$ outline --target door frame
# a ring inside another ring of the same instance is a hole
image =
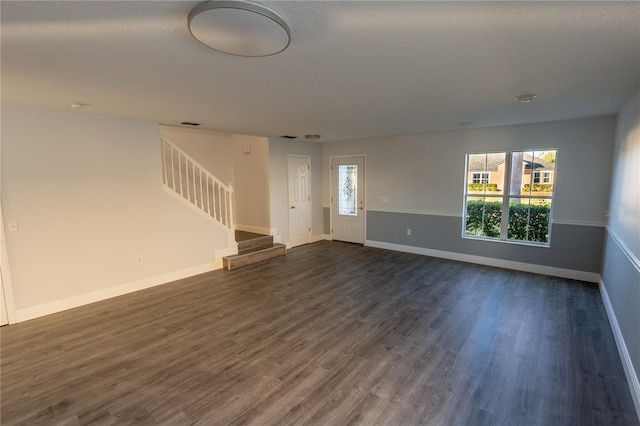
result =
[[[367,246],[367,205],[368,195],[367,172],[367,154],[344,154],[342,155],[337,155],[329,156],[329,185],[330,205],[329,209],[330,223],[330,239],[333,240],[333,230],[334,226],[333,219],[333,211],[334,205],[333,200],[336,195],[334,193],[332,165],[334,159],[340,159],[357,157],[361,157],[363,160],[364,171],[363,169],[364,196],[363,211],[363,245]]]
[[[1,284],[0,289],[3,293],[3,297],[5,306],[2,307],[6,313],[8,324],[13,324],[17,322],[17,313],[15,307],[13,290],[9,265],[8,253],[6,239],[6,234],[4,224],[4,218],[2,212],[2,208],[0,205],[0,272],[1,276],[0,283]]]
[[[301,154],[287,154],[287,211],[288,233],[288,238],[287,249],[301,245],[307,244],[311,242],[311,230],[308,232],[306,241],[295,245],[291,243],[292,239],[291,234],[291,220],[289,208],[291,204],[290,195],[290,184],[291,180],[290,169],[290,158],[303,158],[307,159],[309,167],[308,171],[307,188],[307,192],[309,196],[308,204],[309,202],[308,213],[308,228],[312,229],[312,201],[313,197],[311,192],[312,186],[311,182],[312,176],[310,167],[312,159],[311,155]]]

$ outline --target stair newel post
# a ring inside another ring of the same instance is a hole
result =
[[[165,149],[165,143],[162,137],[160,141],[161,149],[162,173],[163,183],[163,184],[167,184],[166,160]]]
[[[228,205],[228,227],[230,230],[228,234],[229,236],[229,246],[236,245],[235,236],[235,228],[233,216],[233,187],[232,183],[228,183],[228,189],[227,194],[228,200],[226,204]]]

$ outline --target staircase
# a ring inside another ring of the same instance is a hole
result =
[[[234,269],[251,264],[259,262],[279,256],[286,255],[286,244],[273,243],[273,236],[264,235],[241,231],[235,231],[236,240],[238,243],[238,254],[223,257],[223,267],[228,270]]]
[[[227,233],[228,243],[230,247],[235,245],[233,217],[233,188],[231,184],[225,184],[214,176],[171,141],[162,136],[161,143],[162,179],[165,190],[217,225],[223,228]]]

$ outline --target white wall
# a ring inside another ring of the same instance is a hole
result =
[[[235,184],[234,189],[236,225],[237,229],[269,234],[271,226],[269,203],[269,143],[268,138],[233,134],[233,153],[235,172]],[[251,153],[244,153],[242,149],[248,149]]]
[[[14,302],[19,319],[25,319],[139,288],[213,269],[215,249],[226,248],[226,232],[174,199],[161,188],[160,135],[157,124],[74,112],[2,104],[2,210],[5,223],[16,221],[20,230],[6,234]]]
[[[604,211],[607,207],[611,156],[611,142],[614,136],[615,122],[614,116],[585,119],[427,134],[379,138],[347,142],[328,143],[323,145],[323,204],[329,207],[329,157],[334,155],[367,154],[366,208],[370,210],[405,212],[452,216],[462,216],[462,205],[465,157],[466,152],[474,152],[540,148],[558,148],[556,197],[554,207],[554,221],[604,224]],[[389,202],[382,202],[381,197],[389,198]]]
[[[607,224],[610,229],[626,246],[636,259],[640,258],[640,92],[637,92],[627,103],[620,113],[618,119],[612,177],[610,202],[607,211]]]
[[[288,189],[288,155],[311,155],[311,206],[312,228],[312,239],[320,239],[323,235],[322,183],[323,179],[322,158],[322,145],[315,143],[300,141],[288,141],[272,137],[269,142],[270,173],[269,180],[270,196],[271,228],[275,228],[283,243],[289,242],[288,216],[289,212]]]

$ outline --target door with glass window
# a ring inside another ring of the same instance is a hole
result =
[[[355,156],[353,157],[335,157],[331,159],[332,190],[331,195],[331,212],[332,238],[336,240],[364,244],[365,201],[364,196],[364,156]]]

